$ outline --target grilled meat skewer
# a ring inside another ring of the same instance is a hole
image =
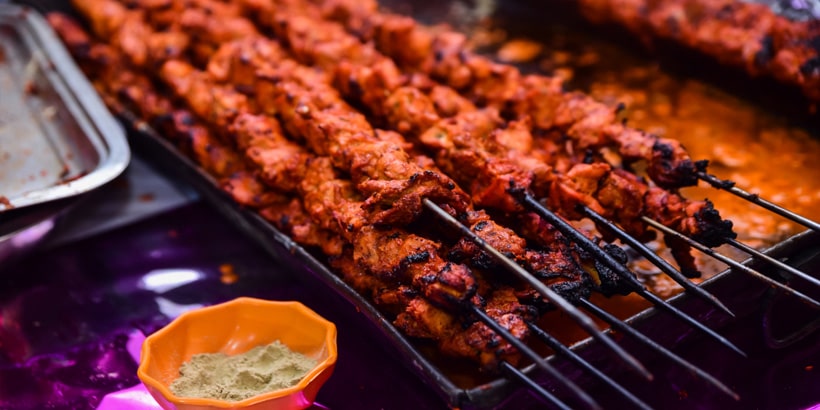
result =
[[[308,131],[312,131],[316,134],[311,135],[309,132],[305,132],[304,124],[309,121],[305,121],[300,124],[299,120],[296,115],[306,116],[307,113],[312,117],[314,110],[309,107],[305,110],[302,103],[292,110],[295,114],[287,113],[283,115],[290,119],[286,124],[292,128],[295,128],[299,132],[293,133],[301,136],[306,139],[308,143],[316,151],[318,146],[320,150],[325,149],[336,154],[327,158],[327,163],[326,168],[330,169],[330,161],[345,172],[350,172],[360,187],[363,183],[372,181],[373,175],[378,175],[385,178],[385,182],[389,182],[392,176],[384,173],[379,174],[381,171],[377,168],[378,164],[374,162],[369,162],[371,158],[364,158],[364,163],[357,163],[351,159],[355,154],[351,154],[347,152],[337,151],[333,152],[334,148],[334,143],[338,145],[343,145],[352,140],[346,139],[336,140],[327,145],[327,141],[322,141],[322,136],[316,136],[326,131],[322,126],[315,129],[307,128]],[[264,73],[263,76],[272,74],[276,76],[284,75],[288,78],[287,91],[291,91],[295,90],[299,91],[303,90],[309,94],[314,91],[308,82],[302,81],[302,77],[296,77],[296,81],[293,81],[294,77],[287,77],[293,72],[287,72],[283,73],[282,70],[273,69],[268,72]],[[309,95],[308,98],[313,98],[316,104],[315,107],[319,110],[330,110],[336,108],[340,108],[339,106],[333,107],[334,102],[334,98],[331,94],[329,101],[322,96],[321,92]],[[213,107],[215,104],[208,104],[210,102],[224,104],[228,107],[238,107],[232,104],[239,100],[228,99],[223,101],[210,97],[193,104],[195,105],[200,104],[204,101],[206,105],[211,105],[213,108],[223,108],[225,107]],[[282,91],[274,88],[272,92],[275,95],[279,95],[286,100],[292,99],[292,94],[288,92],[282,93]],[[405,199],[408,195],[403,193],[394,199],[383,202],[384,205],[391,206],[398,200]],[[362,140],[353,140],[354,144],[359,143],[372,143],[373,141],[368,139],[366,134]],[[451,203],[445,205],[452,213],[459,214],[459,210],[454,208]],[[277,82],[276,86],[282,86],[279,84],[281,77],[275,77],[266,79],[271,82]],[[438,208],[425,198],[425,206]],[[385,165],[390,164],[397,164],[395,158],[385,162]],[[367,178],[365,179],[355,177],[357,172],[360,172]],[[335,124],[326,122],[321,124],[333,126],[336,125],[341,125],[343,130],[344,124]],[[229,120],[222,123],[217,122],[217,124],[224,126],[231,122]],[[356,128],[355,119],[353,126],[349,129],[352,133]],[[412,207],[413,199],[411,194],[410,199],[411,203],[409,204],[408,208]],[[394,143],[394,141],[388,139],[387,146]],[[340,136],[331,131],[333,138]],[[228,119],[233,114],[230,114],[221,118]],[[513,342],[516,341],[510,336],[506,337]],[[327,106],[320,105],[327,102],[331,104]],[[494,322],[487,321],[488,324],[494,325]],[[282,115],[281,111],[275,111],[277,114]],[[411,162],[407,162],[411,166],[416,165]],[[412,210],[406,214],[413,215]],[[523,347],[521,347],[522,351],[528,351]],[[273,107],[277,106],[274,99]],[[407,219],[412,221],[412,215]],[[291,107],[285,106],[286,111]],[[482,317],[483,313],[480,314],[476,313],[477,315]],[[351,156],[345,157],[345,154],[350,154]],[[334,115],[339,113],[333,110]],[[341,112],[345,111],[343,105]],[[433,169],[432,173],[437,173]],[[309,119],[314,121],[313,117]],[[401,147],[402,143],[397,145]],[[366,152],[363,150],[360,154]],[[419,199],[424,196],[418,196]],[[205,114],[210,116],[210,113]],[[320,155],[323,152],[319,151]],[[369,192],[368,195],[374,192]],[[305,78],[311,77],[309,75]],[[293,101],[286,101],[290,103]],[[310,127],[312,124],[308,124]],[[397,159],[402,160],[402,158]]]
[[[335,58],[332,57],[338,57],[331,54],[329,55],[322,54],[317,57],[317,54],[309,54],[308,58],[314,58],[320,60],[324,58],[325,61],[331,61]],[[689,260],[683,258],[685,257],[689,257],[686,247],[682,247],[682,252],[677,252],[678,256],[678,259],[684,262],[688,262]],[[338,47],[331,46],[329,47],[317,47],[317,49],[334,51],[338,52],[341,49]],[[310,50],[311,45],[309,36],[306,36],[305,40],[307,40],[306,45],[303,49]],[[342,49],[351,49],[351,46],[346,46]],[[355,44],[355,40],[354,39],[352,43],[347,41],[347,44]],[[307,80],[302,83],[310,83],[313,81]],[[688,270],[694,272],[696,272],[694,268]],[[684,266],[689,266],[689,264],[683,263]],[[292,37],[288,37],[289,41]],[[300,41],[297,37],[296,41]],[[295,42],[295,41],[291,41],[291,43]],[[298,121],[298,118],[295,119]],[[299,132],[298,130],[295,132]]]
[[[573,219],[580,219],[584,216],[575,210],[577,205],[582,204],[620,223],[636,237],[645,237],[646,227],[640,217],[646,214],[710,246],[721,245],[724,238],[734,238],[730,222],[723,221],[708,201],[691,202],[659,188],[649,187],[631,173],[611,168],[608,164],[576,164],[564,175],[557,175],[538,158],[525,151],[533,139],[526,129],[520,130],[519,122],[506,125],[492,109],[477,110],[469,105],[459,103],[464,109],[454,117],[444,120],[435,114],[435,102],[407,80],[389,60],[345,35],[334,23],[313,22],[319,34],[307,35],[300,18],[289,18],[288,24],[269,27],[290,47],[298,47],[293,53],[306,61],[323,60],[327,70],[335,70],[337,87],[349,97],[364,105],[393,128],[416,136],[421,143],[437,154],[437,162],[445,171],[470,188],[477,204],[514,212],[520,210],[520,204],[506,192],[511,188],[525,189],[531,186],[538,197],[548,197],[554,208]],[[689,276],[696,276],[697,272],[687,246],[668,239],[676,258]],[[342,61],[317,55],[313,50],[333,50],[348,57]],[[285,20],[270,9],[266,16],[278,21]],[[409,81],[431,83],[426,78],[416,75]],[[523,144],[508,144],[523,140]]]
[[[158,92],[150,79],[130,67],[121,54],[108,45],[93,41],[75,21],[59,13],[51,13],[47,17],[86,73],[93,79],[93,83],[108,105],[118,112],[125,109],[138,115],[159,131],[218,181],[223,189],[239,203],[258,210],[281,229],[286,230],[298,242],[311,247],[322,247],[325,254],[333,255],[342,253],[340,239],[306,221],[305,212],[300,203],[295,208],[292,199],[281,193],[272,191],[259,179],[240,154],[214,135],[209,128],[202,125],[192,112],[177,108],[169,99]],[[282,223],[274,217],[282,207],[288,208],[288,223]]]
[[[694,162],[678,141],[660,137],[627,127],[617,117],[618,107],[609,107],[580,92],[564,92],[561,79],[537,75],[523,75],[516,67],[497,63],[469,51],[466,36],[458,32],[425,29],[410,17],[378,12],[376,1],[331,0],[315,8],[302,1],[296,7],[289,1],[262,2],[254,0],[243,0],[252,14],[264,18],[270,18],[272,12],[290,7],[304,11],[314,17],[326,17],[340,22],[364,41],[373,41],[379,50],[392,58],[405,70],[422,72],[468,96],[478,105],[493,107],[508,116],[517,118],[530,117],[536,129],[559,131],[572,139],[578,151],[613,147],[626,165],[639,161],[647,161],[647,173],[658,186],[673,189],[697,184],[696,172],[705,170],[706,162]]]
[[[243,99],[231,89],[209,81],[206,73],[197,71],[187,63],[169,60],[160,70],[160,76],[174,91],[176,95],[193,107],[206,107],[195,112],[204,118],[215,118],[213,125],[218,126],[233,116],[228,127],[239,147],[247,146],[246,153],[258,164],[263,163],[262,174],[266,183],[284,192],[296,192],[301,196],[306,210],[322,228],[336,233],[353,245],[354,260],[376,277],[385,278],[404,276],[429,299],[441,306],[452,307],[468,300],[474,292],[474,280],[465,266],[447,264],[436,253],[439,245],[395,227],[392,231],[377,228],[368,223],[369,215],[352,182],[338,179],[332,165],[332,159],[313,155],[284,137],[273,118],[251,114]],[[215,100],[221,101],[221,105],[215,107],[213,96],[226,96]],[[374,255],[373,250],[391,250]],[[397,260],[384,258],[393,255]]]
[[[414,291],[403,285],[397,287],[370,275],[362,275],[362,264],[348,253],[331,258],[331,264],[362,293],[370,293],[376,303],[400,312],[396,324],[412,336],[435,339],[445,352],[463,357],[476,358],[486,366],[494,366],[500,359],[515,363],[519,359],[516,352],[483,324],[475,322],[464,328],[455,317],[419,298]],[[106,58],[100,58],[101,53],[95,53],[94,57],[82,59],[83,67],[96,69],[103,65],[106,72],[103,76],[98,70],[97,85],[106,84],[98,89],[112,102],[111,96],[122,96],[128,103],[129,108],[139,112],[153,121],[166,124],[163,128],[171,137],[184,137],[189,135],[192,127],[207,131],[191,116],[169,123],[165,111],[174,108],[169,101],[154,92],[152,84],[146,78],[112,62],[115,53],[106,46],[94,44],[96,48],[107,53]],[[526,338],[525,320],[532,320],[533,309],[518,304],[510,295],[511,290],[502,290],[487,293],[487,299],[480,298],[476,301],[485,307],[488,314],[511,329],[516,336]],[[306,235],[298,235],[297,231],[323,232],[322,228],[315,227],[298,200],[285,201],[262,208],[259,212],[282,230],[294,236],[298,242],[315,247],[316,242],[304,243]],[[386,261],[378,261],[384,270],[396,272],[414,263],[408,260],[429,259],[429,248],[424,258],[409,256],[403,257],[412,246],[385,251],[381,246],[390,247],[399,232],[394,229],[381,235],[373,231],[367,236],[378,243],[368,251],[380,250],[396,257],[392,269]],[[51,24],[66,38],[76,37],[79,27],[57,14],[50,16]],[[209,150],[215,150],[229,157],[235,157],[228,149],[206,132],[196,134],[205,139]],[[209,164],[222,161],[214,155],[194,156],[202,166],[219,176],[218,167]],[[84,41],[71,41],[69,45],[75,53],[91,43],[87,36]],[[320,171],[316,176],[326,184],[321,188],[327,188],[328,179]],[[130,89],[138,89],[143,92],[137,97]],[[332,171],[326,161],[323,169]],[[518,317],[522,313],[529,314],[525,317]],[[338,243],[342,239],[337,237],[334,242]],[[305,183],[314,187],[313,181]],[[332,235],[325,234],[323,240]]]
[[[268,74],[265,67],[275,63],[278,70],[287,66],[287,61],[276,60],[261,50],[267,50],[273,47],[267,39],[247,39],[242,41],[226,45],[215,55],[209,68],[212,73],[220,73],[226,82],[245,81],[241,89],[253,90],[256,101],[270,112],[275,112],[284,118],[290,118],[293,104],[304,108],[305,112],[313,113],[318,111],[317,105],[308,105],[311,100],[324,104],[332,104],[324,100],[337,93],[327,85],[323,86],[319,81],[310,81],[313,77],[297,79],[292,83],[286,82],[285,77],[292,74]],[[556,272],[545,261],[554,260],[556,256],[548,256],[544,259],[543,253],[525,249],[526,242],[511,231],[498,225],[482,212],[468,209],[461,213],[465,221],[472,225],[483,238],[503,252],[515,255],[518,260],[535,272],[544,272],[544,277],[573,277],[572,281],[581,283],[585,274],[576,266],[574,271]],[[275,91],[269,91],[275,87],[281,87],[280,95],[287,95],[293,102],[275,96]],[[293,83],[310,84],[311,89],[291,87]],[[252,76],[248,76],[249,70],[257,73],[255,83]],[[268,101],[274,101],[273,107],[268,105]],[[381,162],[388,163],[383,156]]]
[[[649,209],[651,215],[677,229],[695,237],[708,239],[711,246],[718,244],[723,236],[732,234],[720,219],[718,214],[706,203],[690,205],[671,194],[659,189],[653,189],[653,195],[649,197],[649,203],[663,205],[668,204],[672,207],[656,206]],[[633,203],[624,207],[618,212],[618,216],[627,215],[627,218],[619,218],[623,225],[631,227],[630,231],[637,236],[642,237],[645,227],[639,216],[644,212],[643,207],[632,205],[641,200],[646,188],[642,188],[639,180],[633,178],[631,182],[636,187],[630,190],[626,172],[616,172],[605,178],[597,177],[605,181],[604,188],[593,192],[610,201],[606,205],[620,205],[631,198]],[[322,61],[329,65],[336,60],[340,51],[352,52],[350,56],[361,55],[363,59],[378,57],[373,51],[363,50],[356,40],[349,38],[343,46],[325,45],[307,34],[298,39],[292,35],[293,30],[285,30],[284,36],[290,34],[287,38],[291,44],[300,43],[303,51],[298,54],[307,59]],[[552,203],[563,204],[564,212],[580,218],[574,210],[574,204],[582,203],[601,213],[610,213],[605,211],[615,206],[604,207],[588,192],[579,192],[576,187],[595,186],[595,184],[578,184],[575,177],[592,174],[588,172],[575,172],[570,179],[565,176],[558,177],[565,181],[561,184],[553,183],[559,188],[552,190],[563,195],[552,195]],[[685,244],[671,243],[675,256],[688,274],[693,277],[697,272]],[[543,175],[551,176],[548,167],[535,167]],[[399,114],[405,114],[413,109],[399,110]],[[505,193],[489,197],[509,197]],[[495,188],[506,188],[501,184],[495,183]],[[243,85],[243,89],[253,89],[250,85]],[[538,163],[530,159],[526,159],[528,164]],[[659,211],[657,216],[652,214],[652,209]],[[515,160],[525,160],[520,154]],[[400,124],[408,122],[399,117]],[[290,22],[288,28],[298,24]],[[484,171],[490,167],[478,167]],[[333,38],[345,39],[344,35]],[[207,27],[208,23],[204,22],[200,24]],[[443,90],[442,86],[433,90]],[[394,99],[393,104],[400,107]],[[417,118],[410,118],[411,123]],[[328,38],[327,33],[322,38]],[[668,212],[673,209],[678,212]],[[325,50],[319,52],[312,50]],[[514,202],[507,199],[508,203]],[[452,96],[452,93],[444,95]],[[424,117],[421,122],[424,125]],[[331,52],[338,54],[327,54]]]
[[[457,279],[463,276],[464,268],[460,268],[456,264],[446,263],[441,270],[442,275],[437,278],[430,275],[430,267],[435,268],[433,249],[429,247],[432,242],[427,241],[428,245],[421,244],[425,249],[414,247],[412,237],[399,237],[400,232],[396,230],[380,233],[369,225],[369,233],[358,237],[366,241],[354,246],[354,253],[365,251],[374,256],[373,249],[379,249],[392,243],[406,246],[402,248],[394,248],[384,254],[395,256],[393,267],[381,258],[366,258],[366,255],[358,258],[358,266],[364,267],[368,264],[361,262],[367,259],[371,264],[374,260],[382,267],[380,272],[386,276],[400,275],[402,271],[412,271],[415,266],[419,266],[423,269],[414,277],[418,280],[422,280],[427,287],[422,289],[432,289],[444,282],[443,278],[447,277]],[[226,89],[221,93],[215,91],[210,99],[198,93],[194,90],[204,90],[200,87],[194,88],[185,86],[190,86],[192,75],[179,75],[180,63],[171,61],[165,64],[165,72],[171,78],[178,80],[177,85],[181,94],[192,101],[199,101],[191,106],[202,108],[206,106],[202,101],[208,101],[212,103],[218,101],[222,103],[243,101],[239,98],[232,98]],[[317,161],[312,164],[324,164],[325,173],[319,171],[317,176],[310,178],[310,167],[301,186],[309,187],[310,191],[319,194],[317,198],[320,202],[326,198],[328,192],[340,192],[327,185],[335,182],[326,175],[327,171],[333,172],[329,161]],[[487,360],[499,360],[497,356],[502,352],[510,350],[509,345],[500,342],[496,335],[495,339],[484,337],[473,337],[473,345],[478,341],[485,341],[487,346],[492,347],[495,354],[481,354]],[[211,115],[216,124],[224,124],[228,122],[231,115],[238,110],[220,104],[216,111],[205,111],[201,113]],[[522,319],[513,320],[505,313],[504,322],[508,326],[518,322],[518,327],[509,329],[518,337],[525,337],[528,331]],[[238,118],[235,122],[234,128],[248,127],[248,118]],[[438,299],[439,305],[453,303],[451,294]],[[263,132],[259,129],[252,129],[246,133],[254,133],[258,136],[265,135],[270,136],[271,132]],[[342,211],[349,211],[353,209],[361,209],[361,206],[348,206]],[[344,233],[351,223],[347,222],[334,224],[345,226]],[[436,294],[428,292],[427,297],[436,301]],[[236,140],[252,141],[254,138],[246,136]],[[479,326],[476,330],[482,330],[486,333],[487,329]],[[305,193],[305,198],[311,198],[310,193]],[[372,246],[374,241],[379,241],[376,247]],[[325,207],[329,204],[324,201],[321,207]],[[178,81],[184,77],[189,81]],[[407,256],[407,250],[414,252]],[[222,95],[214,99],[213,95]],[[193,89],[193,94],[187,94]],[[344,215],[340,212],[334,215]],[[510,361],[518,360],[512,357]],[[323,181],[319,185],[316,181]],[[266,131],[271,131],[269,126]]]
[[[217,118],[217,122],[219,123],[221,122],[223,126],[226,121],[226,115],[221,115],[217,114],[215,117]],[[219,98],[220,102],[224,104],[226,102],[230,101],[234,101],[234,99],[230,98]],[[207,98],[208,101],[214,102],[214,98],[212,96],[211,98]],[[179,78],[179,76],[171,76],[175,78]],[[206,113],[209,115],[213,115],[213,113]]]
[[[339,47],[335,47],[331,45],[330,47],[317,47],[322,50],[325,50],[325,54],[319,53],[317,58],[317,54],[311,54],[310,56],[315,59],[320,60],[324,58],[329,61],[333,61],[334,57],[338,57],[338,55],[334,56],[333,54],[327,54],[327,52],[331,52],[333,51],[337,52],[341,49]],[[302,75],[303,80],[302,83],[305,84],[312,84],[315,80],[309,75]],[[685,247],[683,252],[679,252],[678,259],[684,262],[688,262],[682,257],[688,256]],[[294,121],[287,121],[288,124],[299,123],[300,119],[299,116],[292,115],[291,118]],[[310,38],[309,36],[305,36],[305,40],[307,40],[307,47],[303,47],[305,50],[309,49],[311,43],[309,42]],[[418,201],[411,198],[410,203],[411,205],[415,204],[418,205]],[[296,38],[294,42],[292,36],[287,38],[293,43],[300,40],[299,38]],[[302,135],[304,132],[304,130],[295,130],[296,134]],[[355,40],[349,37],[352,41],[347,41],[347,44],[355,44]],[[395,208],[385,211],[388,212],[395,212],[397,208],[393,207]],[[287,108],[286,110],[279,110],[280,113],[287,112]],[[343,47],[343,49],[352,49],[348,46]],[[320,99],[325,97],[319,97],[321,104],[325,102]],[[308,72],[310,70],[301,70],[304,72]],[[410,213],[410,218],[412,218],[413,213]],[[368,171],[374,171],[371,167]],[[360,49],[351,48],[354,50],[359,50]],[[496,188],[498,188],[498,184],[496,182]],[[507,197],[506,193],[504,193],[504,197]],[[389,198],[387,202],[392,202]],[[379,200],[384,201],[383,199],[379,198]],[[684,263],[684,266],[688,266],[688,265]],[[299,107],[302,108],[309,108],[307,107]],[[694,268],[689,270],[694,271]],[[416,199],[421,197],[417,196]],[[342,165],[344,169],[344,164],[342,164]],[[403,209],[400,206],[399,209]],[[296,110],[291,110],[294,112]],[[240,63],[239,65],[241,65],[241,61]],[[290,131],[294,132],[294,130]],[[289,25],[290,27],[290,22]],[[370,182],[372,181],[367,181]]]

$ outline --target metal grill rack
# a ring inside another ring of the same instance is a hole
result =
[[[535,276],[489,244],[432,200],[424,199],[423,207],[450,228],[476,244],[502,267],[529,285],[554,307],[568,315],[598,343],[610,351],[620,364],[648,380],[653,378],[643,364],[594,323],[590,316],[597,317],[633,340],[688,371],[727,396],[737,399],[738,395],[723,383],[630,326],[587,299],[568,300],[549,288]],[[558,215],[530,192],[511,188],[509,193],[526,209],[541,217],[577,246],[628,284],[632,292],[647,300],[659,310],[718,342],[736,354],[745,355],[743,351],[718,333],[683,311],[652,293],[638,281],[625,262],[594,241]],[[561,372],[532,348],[508,332],[506,328],[474,304],[463,304],[460,313],[485,324],[515,347],[534,364],[534,368],[545,373],[561,387],[556,391],[545,388],[529,372],[503,361],[499,362],[498,373],[514,383],[519,383],[555,408],[604,408],[574,380]],[[685,288],[686,292],[710,304],[727,316],[732,316],[731,310],[715,296],[692,282],[676,269],[618,226],[589,208],[581,206],[578,211],[601,226],[605,226],[616,236]],[[820,306],[820,302],[784,282],[780,276],[763,272],[735,261],[647,217],[642,217],[645,223],[667,235],[673,235],[687,242],[694,248],[729,265],[735,272],[740,272],[816,309]],[[651,407],[634,394],[617,383],[602,370],[559,342],[546,330],[533,323],[527,323],[537,340],[552,349],[556,355],[565,358],[617,393],[626,401],[637,407],[646,409]],[[820,233],[820,224],[766,201],[714,176],[699,171],[697,177],[717,188],[725,190]],[[817,279],[775,258],[771,257],[731,238],[727,243],[792,279],[817,287],[820,283]],[[250,227],[250,231],[256,230],[258,238],[270,244],[272,233],[275,244],[286,246],[289,250],[323,271],[329,271],[326,265],[271,227],[267,234],[259,235],[258,228]],[[225,196],[213,192],[218,187],[213,179],[189,162],[185,162],[187,168],[184,172],[211,192],[210,197],[228,209]],[[158,141],[162,138],[146,123],[124,110],[119,113],[136,132],[146,135],[176,157],[175,149]],[[360,298],[355,301],[373,310],[367,301]],[[242,218],[258,218],[241,211]],[[324,277],[342,288],[338,281]]]

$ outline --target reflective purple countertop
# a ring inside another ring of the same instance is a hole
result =
[[[129,334],[136,330],[149,334],[183,311],[204,305],[226,301],[241,295],[280,300],[299,300],[338,325],[340,356],[334,375],[321,392],[318,401],[334,408],[398,408],[393,398],[402,397],[402,408],[425,408],[441,406],[436,398],[382,348],[369,343],[367,326],[351,305],[334,295],[298,281],[298,272],[280,272],[266,255],[202,204],[193,204],[109,233],[77,242],[31,258],[3,272],[0,286],[0,409],[66,408],[93,409],[107,393],[137,385],[136,364],[126,349]],[[237,283],[227,285],[221,282],[220,266],[230,264],[238,276]]]
[[[338,325],[340,358],[335,372],[316,399],[322,406],[335,409],[421,409],[446,407],[440,399],[393,356],[391,349],[373,342],[374,330],[347,301],[316,284],[306,273],[284,271],[265,253],[206,204],[196,201],[194,194],[179,194],[176,201],[155,194],[161,187],[144,193],[145,178],[135,178],[133,172],[110,188],[128,191],[128,202],[138,201],[155,208],[145,216],[128,218],[119,225],[100,230],[94,222],[102,216],[109,222],[119,214],[115,209],[134,209],[109,205],[104,211],[96,201],[79,210],[50,246],[13,264],[0,267],[0,409],[95,409],[106,394],[138,385],[136,365],[127,348],[129,336],[138,330],[148,335],[185,310],[242,296],[301,301]],[[678,351],[737,390],[744,400],[734,404],[666,362],[649,365],[658,379],[649,385],[624,375],[615,377],[657,408],[807,409],[820,403],[820,333],[787,349],[775,351],[763,346],[758,316],[736,322],[722,333],[750,353],[750,359],[741,360],[704,340],[684,346]],[[543,408],[533,397],[524,394],[512,397],[504,408]],[[222,283],[220,266],[230,265],[239,277],[235,284]],[[595,389],[595,396],[605,405],[620,402],[604,389]],[[168,202],[163,208],[154,206],[156,202]]]

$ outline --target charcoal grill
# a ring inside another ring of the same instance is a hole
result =
[[[580,301],[581,308],[609,322],[618,332],[634,337],[619,344],[612,343],[609,331],[599,332],[591,322],[584,325],[591,334],[591,338],[568,347],[562,345],[533,324],[535,333],[556,351],[556,355],[543,359],[532,352],[534,364],[520,370],[502,362],[502,378],[470,389],[458,387],[428,358],[394,328],[383,314],[330,271],[325,263],[295,243],[256,214],[234,204],[218,187],[216,181],[184,156],[146,123],[124,109],[118,114],[132,132],[132,144],[167,171],[198,186],[206,197],[274,255],[311,271],[318,280],[342,294],[377,324],[405,361],[415,366],[414,370],[456,407],[490,407],[507,397],[512,389],[522,385],[556,407],[567,408],[567,403],[594,408],[599,406],[583,389],[590,379],[606,384],[635,406],[648,408],[642,401],[610,379],[605,373],[621,370],[624,364],[641,374],[647,375],[640,362],[653,355],[661,355],[687,368],[706,382],[730,396],[735,396],[731,389],[677,356],[665,347],[677,344],[695,328],[743,354],[733,344],[712,330],[729,320],[728,311],[738,316],[748,314],[756,300],[773,300],[775,294],[785,293],[817,308],[812,289],[804,290],[806,284],[817,286],[818,281],[812,274],[816,272],[820,250],[816,249],[820,224],[790,212],[739,189],[731,183],[702,172],[699,177],[717,188],[729,190],[744,199],[759,203],[808,227],[808,231],[786,240],[763,254],[738,242],[733,244],[754,258],[740,264],[729,258],[722,260],[733,267],[696,288],[669,264],[659,260],[654,261],[660,269],[682,283],[689,291],[667,302],[655,296],[636,283],[636,291],[658,306],[622,322],[590,302]],[[530,195],[522,194],[521,201],[613,269],[628,277],[633,277],[630,272]],[[499,252],[493,250],[477,237],[470,237],[512,271],[526,280],[540,283]],[[469,237],[472,233],[428,199],[423,205],[454,229]],[[793,341],[818,327],[814,321],[786,338],[770,337],[772,345]],[[652,253],[608,221],[601,221],[608,223],[621,239],[651,259]],[[477,309],[472,313],[502,334],[503,329]],[[563,309],[583,323],[589,319],[575,307],[568,306]],[[670,312],[682,319],[679,323],[669,324],[658,310]],[[561,301],[547,290],[542,290],[542,295],[555,303]],[[589,209],[581,209],[591,219],[602,218]],[[661,230],[668,229],[647,219],[647,223]],[[651,353],[636,349],[638,345],[649,346]],[[751,275],[765,284],[748,280],[744,275]],[[611,352],[616,352],[621,361],[611,360]],[[583,372],[568,364],[569,360],[579,366]],[[550,374],[547,378],[539,372],[539,368]]]

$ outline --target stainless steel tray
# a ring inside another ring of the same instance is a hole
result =
[[[95,189],[119,175],[128,164],[130,153],[124,132],[41,15],[26,7],[0,2],[0,214],[16,209],[70,197]]]

